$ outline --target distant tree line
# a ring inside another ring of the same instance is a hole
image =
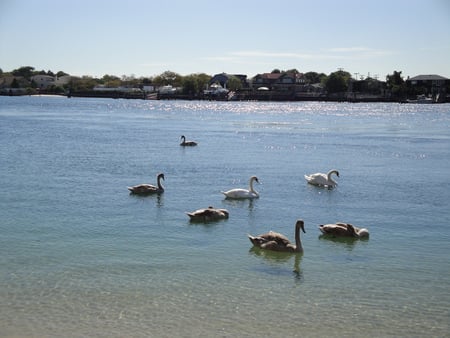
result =
[[[188,95],[197,95],[207,88],[213,76],[203,73],[197,73],[184,76],[169,70],[158,75],[149,77],[137,77],[133,75],[125,75],[119,76],[105,74],[101,79],[86,75],[79,77],[72,77],[70,81],[61,88],[51,87],[46,90],[56,93],[63,93],[69,91],[91,91],[95,87],[101,85],[105,87],[115,88],[119,87],[142,88],[149,86],[159,87],[170,85],[176,88],[181,88],[182,93]],[[327,95],[338,97],[344,93],[353,92],[369,93],[375,95],[381,95],[383,91],[389,93],[390,97],[397,99],[405,98],[409,94],[414,94],[407,87],[400,71],[396,71],[386,76],[386,81],[380,81],[369,77],[360,81],[353,79],[349,72],[340,69],[328,75],[310,71],[302,74],[302,80],[304,84],[319,84]],[[0,86],[2,85],[1,78],[15,77],[9,85],[12,88],[26,88],[30,91],[36,88],[36,84],[31,80],[34,75],[44,75],[60,77],[70,75],[63,71],[54,72],[49,70],[38,70],[30,66],[25,66],[5,73],[0,67]],[[231,77],[227,84],[227,88],[234,91],[242,89],[242,81],[236,77]],[[271,73],[301,73],[296,69],[282,70],[274,69]],[[414,91],[420,91],[416,87]]]

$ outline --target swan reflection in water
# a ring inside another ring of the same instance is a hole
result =
[[[356,247],[357,243],[366,242],[368,242],[368,237],[363,238],[349,237],[336,237],[331,235],[323,234],[318,235],[318,239],[324,243],[327,243],[331,246],[338,247],[336,246],[344,247],[346,251],[351,251]]]
[[[293,255],[294,257],[294,261],[293,270],[290,270],[289,274],[293,274],[296,281],[298,282],[303,281],[303,274],[300,268],[300,264],[302,256],[302,253],[284,252],[280,252],[265,250],[255,246],[254,246],[249,250],[249,254],[262,258],[270,267],[262,269],[266,273],[276,275],[282,275],[287,272],[284,269],[284,265],[292,260]]]
[[[130,198],[131,197],[140,201],[143,203],[149,203],[148,201],[152,200],[156,200],[156,205],[158,209],[156,210],[160,210],[160,208],[164,206],[164,194],[155,194],[148,196],[149,195],[145,196],[141,195],[130,194]]]
[[[248,205],[248,207],[249,211],[253,211],[255,204],[256,200],[254,199],[229,199],[225,198],[222,202],[223,203],[230,206],[235,207],[244,207],[242,206]]]

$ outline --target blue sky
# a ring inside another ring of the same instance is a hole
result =
[[[0,68],[5,72],[24,66],[33,66],[37,70],[64,71],[72,75],[89,75],[99,77],[105,75],[150,77],[168,70],[184,75],[202,72],[212,75],[219,73],[245,74],[249,77],[275,69],[286,70],[296,68],[301,72],[314,71],[328,74],[341,68],[353,74],[376,76],[382,80],[394,71],[401,71],[404,77],[422,74],[437,74],[450,78],[450,0],[307,0],[168,0],[126,0],[0,0]]]

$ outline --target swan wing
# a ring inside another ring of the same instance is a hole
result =
[[[186,213],[189,217],[191,222],[207,222],[212,221],[218,219],[216,214],[207,209],[201,209],[203,210],[198,210],[194,212],[190,213]]]
[[[249,240],[250,240],[253,245],[264,249],[274,250],[275,247],[286,246],[291,243],[287,243],[279,238],[273,237],[268,237],[265,235],[254,236],[248,235]]]
[[[249,238],[253,245],[267,250],[283,252],[294,252],[298,251],[295,245],[292,245],[288,238],[282,234],[272,231],[267,232],[269,233],[262,234],[258,236],[254,236],[248,235]]]
[[[233,189],[226,191],[222,191],[223,194],[228,198],[240,199],[245,198],[257,198],[259,195],[246,189],[242,189],[238,188],[239,189]]]
[[[338,224],[329,224],[319,225],[319,229],[323,234],[338,235],[345,235],[348,233],[347,226],[342,223]]]
[[[269,231],[269,232],[265,234],[260,235],[258,236],[262,238],[267,242],[273,241],[281,245],[286,245],[291,244],[289,239],[284,235],[283,234],[272,231]]]
[[[192,218],[195,217],[202,216],[204,213],[206,209],[198,209],[198,210],[191,212],[186,212],[186,214]]]
[[[199,209],[193,212],[186,212],[186,214],[191,218],[189,219],[193,220],[212,221],[213,220],[225,219],[229,217],[229,213],[228,210],[224,209],[218,209],[211,207],[203,209]]]
[[[308,182],[309,183],[315,185],[326,185],[328,184],[327,175],[322,173],[314,173],[316,174],[306,175],[305,174],[305,178]]]
[[[331,224],[319,225],[319,229],[323,234],[336,236],[341,237],[357,237],[357,228],[352,225],[348,223],[339,222],[337,223]]]
[[[185,139],[179,144],[182,146],[196,146],[197,144],[197,142],[193,141],[188,141],[190,140],[186,141]]]
[[[130,187],[128,187],[128,190],[133,193],[139,194],[155,192],[159,189],[155,186],[148,184],[140,184]]]

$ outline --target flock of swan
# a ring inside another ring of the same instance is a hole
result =
[[[303,253],[303,249],[300,236],[300,230],[305,234],[304,224],[304,220],[298,219],[295,225],[295,244],[291,243],[289,239],[284,235],[273,231],[255,236],[247,235],[253,246],[266,250],[282,252]],[[360,238],[368,238],[370,232],[365,228],[359,228],[349,223],[337,222],[328,224],[319,225],[319,229],[323,235],[335,237]],[[210,207],[186,213],[192,222],[207,222],[216,221],[229,218],[229,212],[225,209]],[[259,198],[259,194],[254,188],[254,182],[259,183],[257,176],[250,176],[249,189],[240,188],[236,188],[226,191],[220,191],[228,199],[254,199]],[[338,170],[332,169],[327,174],[321,173],[316,173],[304,176],[308,184],[331,189],[337,187],[337,182],[333,180],[332,175],[340,176]],[[160,180],[165,180],[163,172],[157,175],[157,185],[145,184],[141,184],[129,187],[130,194],[144,195],[156,194],[160,194],[164,192],[164,188]],[[198,142],[192,141],[186,141],[185,135],[182,134],[180,146],[196,146]]]

